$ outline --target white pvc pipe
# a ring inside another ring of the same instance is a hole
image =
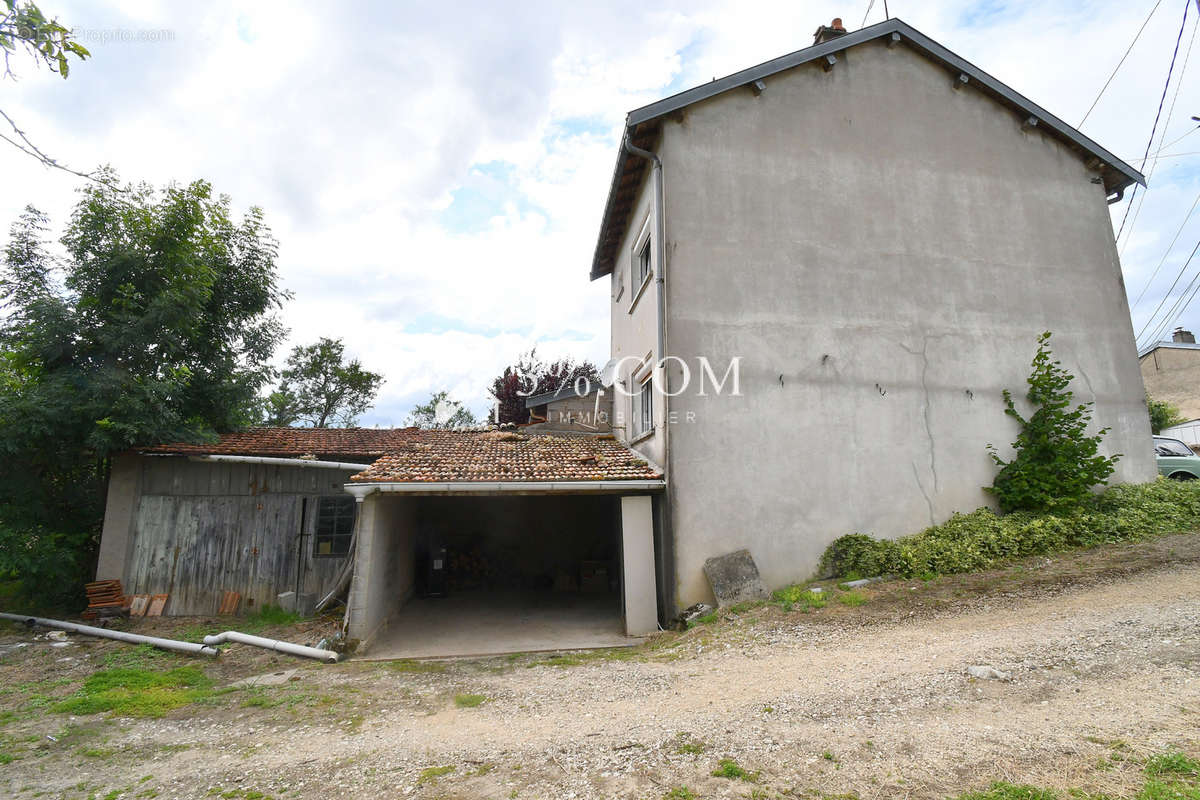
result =
[[[194,643],[129,633],[63,621],[0,612],[0,618],[22,623],[60,629],[80,634],[116,640],[134,644],[148,644],[163,649],[187,653],[217,656],[220,652],[212,647]]]
[[[188,457],[190,461],[203,462],[224,462],[322,468],[359,471],[367,469],[371,464],[363,464],[344,462],[312,460],[308,459],[258,456],[223,455],[215,454],[211,455],[193,455]]]
[[[204,645],[215,645],[227,642],[233,642],[250,645],[298,656],[312,658],[324,661],[328,663],[333,663],[339,661],[339,656],[336,652],[255,636],[234,631],[228,631],[220,634],[204,636]]]

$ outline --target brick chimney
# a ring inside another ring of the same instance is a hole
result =
[[[834,18],[830,26],[819,26],[814,35],[814,46],[844,35],[848,32],[844,27],[841,18]]]
[[[1192,332],[1179,327],[1174,330],[1172,337],[1173,342],[1178,343],[1184,343],[1195,344],[1196,340],[1194,335]]]

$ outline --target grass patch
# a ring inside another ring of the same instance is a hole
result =
[[[1161,754],[1151,757],[1145,765],[1145,773],[1151,777],[1166,776],[1200,777],[1200,762],[1181,752],[1176,751]]]
[[[1152,756],[1146,761],[1144,770],[1147,777],[1142,789],[1132,796],[1132,800],[1200,800],[1200,761],[1178,751],[1170,751]],[[1063,793],[1030,785],[1019,785],[1003,782],[996,782],[984,790],[960,794],[953,800],[1114,800],[1106,795],[1095,795],[1079,789],[1071,789]]]
[[[636,648],[628,647],[621,648],[609,648],[554,654],[546,658],[530,662],[527,666],[531,668],[538,666],[573,667],[599,662],[632,660],[638,657],[639,652]]]
[[[670,789],[664,796],[664,800],[696,800],[696,795],[686,786],[680,786]]]
[[[1004,782],[995,782],[986,790],[961,794],[954,800],[1057,800],[1057,796],[1053,791],[1026,785],[1016,785]]]
[[[794,584],[772,592],[772,599],[782,607],[784,611],[790,612],[799,606],[802,611],[806,612],[817,609],[824,608],[828,602],[828,592],[813,592],[809,586],[801,584]]]
[[[937,576],[986,570],[1016,558],[1112,543],[1139,541],[1162,535],[1188,532],[1200,528],[1200,482],[1159,479],[1154,482],[1135,485],[1117,485],[1086,499],[1073,509],[1054,513],[1015,512],[1001,516],[987,508],[956,515],[946,522],[899,539],[878,539],[860,533],[839,537],[826,549],[821,562],[821,573],[843,577],[851,574],[871,576],[893,574],[905,578],[933,579]]]
[[[750,772],[741,767],[735,760],[726,758],[719,761],[718,768],[711,773],[715,777],[719,777],[734,780],[738,780],[753,783],[758,782],[759,772]]]
[[[675,753],[679,755],[698,755],[704,752],[707,746],[704,741],[691,739],[685,735],[681,735],[677,740],[677,744],[675,748]]]
[[[868,598],[860,592],[849,590],[836,595],[837,602],[843,605],[854,607],[862,606],[868,602]]]
[[[260,607],[258,611],[245,617],[237,627],[241,632],[254,633],[270,627],[291,625],[303,620],[303,616],[274,605],[265,605]]]
[[[257,690],[250,690],[250,694],[239,705],[244,708],[273,708],[282,705],[287,701],[284,698],[259,689]]]
[[[487,697],[480,694],[460,694],[455,696],[454,701],[457,708],[475,708],[487,701]]]
[[[176,660],[177,656],[166,651],[155,648],[148,644],[140,644],[132,647],[124,646],[105,655],[103,661],[104,666],[110,668],[128,667],[133,668],[148,668],[154,666],[161,666],[165,661]]]
[[[212,681],[198,667],[180,667],[163,672],[134,668],[116,668],[99,671],[88,678],[76,693],[52,706],[54,712],[82,715],[110,712],[139,717],[160,717],[169,711],[189,704],[211,694]]]
[[[387,667],[394,671],[405,673],[444,673],[447,668],[445,664],[439,662],[427,661],[419,661],[411,659],[403,659],[399,660],[387,662]]]
[[[435,784],[438,779],[455,771],[456,767],[450,764],[445,766],[430,767],[421,771],[418,777],[417,784],[419,786],[429,784]]]

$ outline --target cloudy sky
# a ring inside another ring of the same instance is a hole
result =
[[[238,207],[262,206],[280,244],[279,272],[296,299],[285,310],[293,344],[340,336],[353,354],[388,380],[365,424],[401,424],[414,403],[445,387],[482,415],[489,379],[523,350],[606,361],[608,348],[607,285],[586,280],[625,112],[668,94],[809,45],[816,26],[840,15],[849,29],[859,28],[870,3],[724,0],[668,4],[647,0],[588,3],[550,2],[206,3],[41,0],[42,9],[75,28],[94,58],[75,66],[67,81],[18,61],[20,81],[0,83],[0,104],[43,149],[80,170],[111,163],[125,179],[162,183],[206,178]],[[1155,0],[890,0],[890,11],[1074,125],[1080,121],[1153,6]],[[1200,109],[1200,63],[1183,70],[1198,15],[1192,5],[1170,88],[1149,163],[1151,190],[1136,200],[1120,242],[1130,302],[1146,291],[1133,311],[1135,331],[1143,328],[1200,237],[1200,212],[1183,224],[1200,190],[1200,135],[1188,136]],[[1084,126],[1083,131],[1137,167],[1146,146],[1187,0],[1162,0],[1136,46]],[[0,240],[25,203],[35,203],[61,225],[72,205],[78,179],[46,169],[6,145],[0,147]],[[1162,309],[1170,308],[1200,265],[1198,256]],[[1200,301],[1175,323],[1200,328]],[[867,23],[883,19],[883,0],[877,0]],[[1125,202],[1112,208],[1118,226]]]

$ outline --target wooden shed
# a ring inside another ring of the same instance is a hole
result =
[[[278,602],[279,594],[294,591],[302,609],[331,589],[345,566],[357,509],[353,498],[343,488],[351,476],[385,452],[393,431],[365,429],[257,429],[225,435],[214,444],[167,444],[129,452],[114,459],[96,579],[121,579],[127,594],[168,594],[167,615],[216,614],[225,592],[239,592],[244,612]]]

